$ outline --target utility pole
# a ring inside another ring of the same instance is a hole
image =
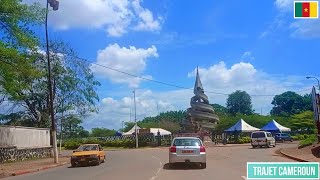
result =
[[[49,99],[50,113],[52,124],[51,130],[52,134],[52,138],[53,144],[52,143],[53,148],[53,152],[54,160],[55,163],[58,163],[58,157],[57,140],[57,136],[55,119],[54,114],[53,97],[53,93],[51,75],[50,55],[49,51],[48,32],[48,19],[49,3],[51,8],[52,7],[54,11],[58,10],[59,6],[59,2],[55,0],[47,0],[46,7],[45,27],[46,37],[46,50],[48,69],[48,83]]]
[[[138,140],[137,125],[136,110],[136,103],[135,94],[135,90],[133,91],[134,97],[134,109],[135,113],[134,111],[135,115],[135,136],[136,144],[136,148],[138,148]]]
[[[62,144],[63,132],[62,128],[63,130],[63,121],[64,115],[62,110],[62,116],[60,122],[60,140],[59,147],[60,145],[59,150],[59,151],[61,155],[62,148]]]

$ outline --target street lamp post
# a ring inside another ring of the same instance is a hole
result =
[[[49,99],[50,113],[52,125],[51,129],[52,133],[52,137],[53,145],[52,143],[53,148],[54,162],[57,163],[58,163],[58,156],[57,139],[56,134],[57,136],[55,120],[54,116],[53,97],[52,87],[51,74],[50,55],[49,51],[48,32],[48,14],[49,8],[48,6],[52,7],[54,11],[58,10],[59,6],[59,2],[55,0],[47,0],[46,7],[45,27],[46,39],[46,50],[48,69],[48,83]]]
[[[320,141],[320,136],[319,138],[320,132],[320,122],[316,122],[317,127],[318,131],[317,137],[318,141],[319,144]],[[309,76],[305,78],[310,79],[316,79],[318,83],[318,88],[320,93],[320,83],[318,78],[316,77]]]

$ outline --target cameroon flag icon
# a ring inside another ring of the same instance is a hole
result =
[[[305,19],[312,18],[318,18],[318,1],[294,1],[294,18],[301,18]]]

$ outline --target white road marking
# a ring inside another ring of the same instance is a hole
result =
[[[247,179],[246,176],[240,176],[245,180]]]
[[[159,165],[160,165],[157,171],[154,176],[149,179],[151,180],[155,180],[157,177],[162,168],[162,163],[161,159],[155,156],[152,156],[152,158],[157,159],[159,161]]]

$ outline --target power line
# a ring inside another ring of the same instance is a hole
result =
[[[182,86],[173,84],[160,81],[148,78],[133,74],[116,69],[100,64],[92,62],[87,59],[76,56],[71,56],[86,62],[88,62],[87,63],[102,67],[119,73],[126,74],[126,75],[142,79],[148,81],[152,82],[169,86],[174,87],[181,89],[193,90],[193,88],[184,87]],[[204,91],[207,93],[219,95],[223,95],[227,96],[231,94],[209,91]],[[250,94],[250,96],[276,96],[276,94]],[[313,89],[311,88],[306,89],[297,91],[293,91],[297,93],[302,92]]]

